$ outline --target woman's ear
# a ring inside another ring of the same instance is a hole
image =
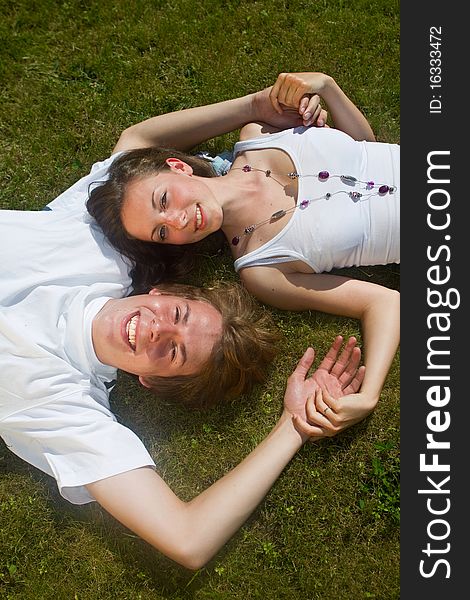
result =
[[[140,376],[139,377],[139,381],[144,387],[149,388],[151,387],[149,383],[148,383],[144,377]]]
[[[170,168],[174,172],[179,173],[183,173],[189,175],[193,175],[193,170],[191,166],[185,162],[179,159],[170,157],[166,159],[166,163]]]
[[[148,292],[150,296],[151,295],[161,295],[161,293],[159,289],[155,287]]]

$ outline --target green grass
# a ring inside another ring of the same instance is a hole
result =
[[[0,208],[38,209],[87,172],[92,163],[108,156],[122,128],[154,114],[212,102],[253,91],[271,83],[280,71],[320,70],[332,74],[366,113],[380,141],[399,142],[399,2],[364,0],[157,1],[118,0],[113,2],[0,0]],[[20,600],[183,599],[342,600],[399,599],[399,358],[397,354],[376,411],[369,418],[338,437],[302,448],[252,517],[206,568],[196,573],[186,571],[131,534],[96,505],[77,507],[62,501],[52,480],[23,462],[0,444],[0,598]],[[361,336],[357,321],[314,313],[271,312],[285,337],[268,382],[249,397],[207,413],[190,413],[158,402],[123,373],[111,402],[119,418],[143,438],[166,481],[180,497],[190,499],[239,462],[269,431],[280,413],[285,380],[307,345],[313,345],[320,357],[336,334]],[[193,277],[199,283],[235,278],[229,256],[210,257]],[[352,275],[399,289],[399,266],[350,270]],[[230,147],[237,137],[235,132],[203,146],[213,152]]]

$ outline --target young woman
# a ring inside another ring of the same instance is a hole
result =
[[[321,73],[280,74],[274,86],[249,97],[155,117],[125,130],[114,151],[135,149],[116,158],[110,170],[109,180],[93,188],[87,206],[115,247],[141,265],[151,265],[156,254],[160,260],[166,251],[196,243],[221,229],[230,244],[237,271],[248,290],[265,303],[287,310],[316,310],[361,319],[367,374],[356,404],[369,413],[375,407],[399,342],[399,292],[379,285],[329,273],[334,268],[399,262],[399,145],[376,142],[367,120],[331,77]],[[207,177],[208,166],[179,152],[221,133],[241,127],[240,142],[235,145],[233,163],[224,177]],[[325,101],[335,128],[324,127],[326,116],[319,101]],[[178,149],[156,148],[157,144]]]

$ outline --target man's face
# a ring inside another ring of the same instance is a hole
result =
[[[148,294],[109,300],[94,318],[92,326],[92,338],[95,351],[99,360],[103,363],[137,375],[145,385],[143,378],[151,376],[162,376],[167,377],[197,374],[208,359],[215,343],[220,339],[222,328],[222,316],[211,304],[175,296],[164,295],[155,289]]]

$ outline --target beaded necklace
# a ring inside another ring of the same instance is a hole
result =
[[[301,175],[295,171],[283,174],[275,173],[271,171],[253,167],[247,164],[242,167],[232,167],[232,170],[240,170],[246,173],[253,171],[264,172],[267,178],[273,175],[284,175],[293,180],[303,177],[317,177],[320,182],[325,182],[331,178],[338,178],[345,184],[352,186],[359,186],[359,189],[367,190],[373,192],[367,196],[376,195],[383,196],[387,194],[392,194],[398,189],[394,186],[381,183],[377,184],[373,181],[362,181],[350,175],[332,175],[327,171],[321,171],[316,175]],[[235,246],[240,242],[241,237],[252,234],[259,227],[266,224],[275,222],[282,218],[288,213],[293,211],[297,208],[306,209],[312,202],[323,198],[328,199],[336,194],[343,193],[347,193],[351,199],[355,202],[359,201],[364,196],[363,192],[355,191],[339,190],[332,193],[328,192],[317,198],[302,200],[299,204],[289,208],[276,211],[269,218],[257,223],[245,227],[243,233],[232,238],[231,244]]]

